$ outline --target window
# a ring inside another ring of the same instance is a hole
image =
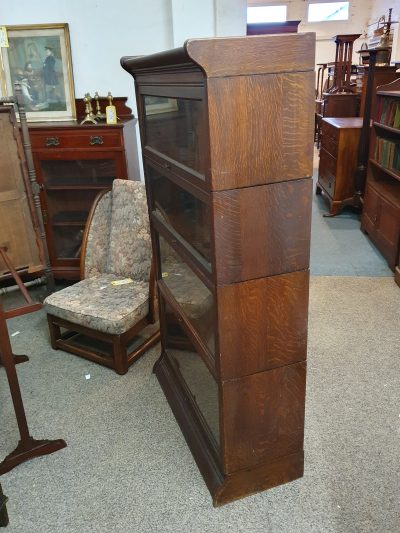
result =
[[[349,2],[325,2],[323,3],[310,3],[308,7],[308,22],[332,21],[343,20],[349,20]]]
[[[247,23],[259,23],[282,22],[286,22],[287,18],[287,5],[270,5],[266,6],[248,7],[247,10]]]

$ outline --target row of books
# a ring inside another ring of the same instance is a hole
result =
[[[400,129],[400,103],[399,99],[393,98],[383,97],[378,98],[377,112],[376,114],[377,118],[377,122],[391,127]]]
[[[380,165],[393,171],[400,174],[400,143],[396,143],[383,138],[377,137],[376,141],[374,158]]]

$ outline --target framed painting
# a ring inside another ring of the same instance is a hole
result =
[[[146,115],[150,115],[168,113],[173,112],[178,110],[178,101],[174,98],[170,98],[158,96],[153,96],[145,95],[144,98]]]
[[[28,121],[59,120],[70,120],[76,118],[73,76],[68,24],[47,24],[41,25],[7,26],[8,47],[1,47],[0,75],[1,89],[2,96],[13,95],[13,85],[16,80],[20,81],[26,105],[27,117]]]

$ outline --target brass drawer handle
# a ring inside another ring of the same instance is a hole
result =
[[[47,137],[45,141],[45,146],[48,147],[52,147],[59,146],[60,144],[60,142],[59,137]]]
[[[93,146],[94,145],[102,145],[104,141],[102,136],[90,136],[90,140],[89,144]]]

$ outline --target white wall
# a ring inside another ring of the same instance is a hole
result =
[[[310,31],[316,33],[316,63],[330,62],[335,60],[335,53],[336,47],[332,37],[338,34],[365,34],[368,21],[370,17],[371,7],[372,0],[350,0],[350,14],[348,21],[332,21],[313,23],[307,23],[308,0],[251,0],[252,5],[271,3],[275,5],[280,4],[284,4],[288,5],[287,20],[301,20],[299,27],[299,32],[305,32]],[[354,42],[353,55],[353,63],[358,63],[359,56],[356,52],[361,46],[365,39],[360,38]]]
[[[88,91],[92,93],[97,90],[103,95],[110,91],[116,96],[130,96],[129,103],[135,107],[133,95],[133,80],[121,67],[119,63],[121,56],[147,54],[173,47],[171,24],[171,12],[169,0],[119,0],[113,1],[98,0],[0,0],[0,25],[10,25],[67,22],[69,25],[76,97],[81,98]]]
[[[128,104],[137,115],[133,78],[120,67],[120,58],[125,55],[145,55],[180,46],[188,37],[206,37],[236,35],[246,35],[246,0],[117,0],[113,1],[104,0],[0,0],[0,25],[39,24],[65,22],[69,24],[75,91],[75,97],[82,98],[85,92],[105,94],[110,90],[114,96],[128,96]]]
[[[246,0],[117,0],[113,1],[106,0],[0,0],[0,25],[11,25],[65,22],[69,24],[76,97],[83,97],[84,93],[98,90],[101,95],[110,91],[116,96],[129,96],[129,104],[136,108],[133,96],[133,79],[120,67],[119,60],[124,55],[144,55],[179,46],[189,37],[211,37],[217,35],[245,35]]]

